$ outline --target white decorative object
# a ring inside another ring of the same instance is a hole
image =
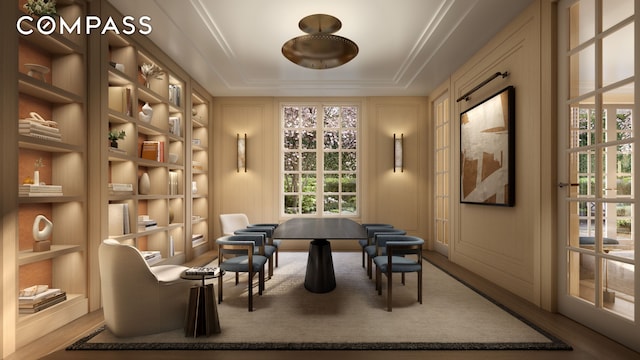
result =
[[[150,179],[148,173],[144,172],[141,176],[139,180],[139,189],[138,189],[140,194],[145,195],[149,194],[150,190]]]
[[[33,184],[38,185],[40,185],[39,171],[35,169],[33,179]]]
[[[170,163],[175,164],[178,160],[178,154],[176,153],[169,153],[169,161]]]
[[[50,238],[53,228],[53,223],[43,215],[39,215],[35,218],[32,230],[34,239],[36,241],[42,241],[47,240]],[[40,229],[42,223],[44,223],[44,228]]]
[[[192,193],[195,194],[198,192],[197,183],[196,181],[192,181]]]
[[[141,109],[142,109],[139,113],[139,119],[144,122],[147,123],[151,122],[151,121],[153,114],[153,109],[149,104],[147,101],[142,107]]]
[[[53,228],[53,223],[43,215],[37,215],[34,221],[32,229],[32,234],[35,241],[33,248],[34,252],[46,251],[50,250],[50,245],[51,243],[49,239],[51,236]]]

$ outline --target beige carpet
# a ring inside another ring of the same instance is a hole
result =
[[[247,312],[246,276],[241,277],[240,286],[234,286],[234,274],[230,273],[225,276],[223,303],[217,305],[222,333],[208,337],[186,338],[182,330],[148,336],[124,339],[115,337],[106,329],[92,334],[69,349],[261,349],[511,349],[570,350],[566,344],[532,327],[424,260],[423,304],[417,303],[416,274],[407,274],[406,286],[400,283],[400,275],[394,277],[393,312],[386,312],[386,293],[380,296],[376,294],[374,281],[367,278],[359,253],[335,252],[333,256],[337,287],[334,291],[324,294],[310,293],[303,287],[307,253],[282,252],[273,278],[267,281],[265,294],[254,297],[254,312]]]

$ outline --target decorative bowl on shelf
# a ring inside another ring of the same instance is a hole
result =
[[[175,164],[178,160],[178,154],[174,153],[169,153],[169,161],[170,163]]]
[[[27,75],[32,76],[30,77],[38,78],[43,81],[45,81],[45,74],[49,73],[50,69],[47,67],[42,65],[30,63],[23,64],[28,71]]]

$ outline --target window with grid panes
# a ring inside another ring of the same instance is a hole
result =
[[[357,148],[359,108],[354,105],[312,104],[286,105],[281,107],[282,129],[282,161],[281,212],[285,215],[346,216],[356,215],[358,211],[358,163]]]

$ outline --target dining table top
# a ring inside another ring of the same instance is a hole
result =
[[[367,233],[362,225],[350,219],[344,218],[292,218],[279,225],[274,231],[273,238],[278,239],[323,239],[328,240],[351,239],[367,239]]]

